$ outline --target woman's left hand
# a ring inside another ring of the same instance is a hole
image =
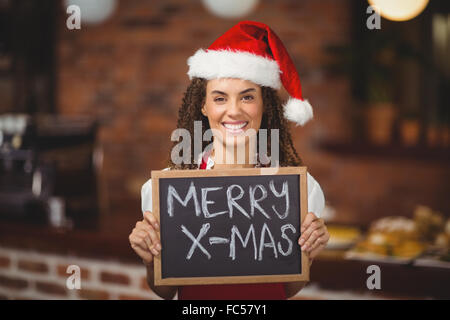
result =
[[[325,247],[330,237],[327,228],[324,223],[324,220],[316,217],[314,213],[310,212],[306,215],[303,223],[301,227],[301,236],[298,242],[301,247],[301,250],[307,254],[311,262]]]

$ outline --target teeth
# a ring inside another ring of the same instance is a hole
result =
[[[225,123],[223,124],[227,129],[236,130],[240,129],[246,126],[247,124],[247,122],[244,122],[240,124],[229,124]]]

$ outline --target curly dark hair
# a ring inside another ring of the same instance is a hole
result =
[[[263,101],[263,115],[260,129],[268,129],[267,137],[268,141],[267,152],[270,153],[271,129],[279,129],[279,166],[302,166],[302,161],[295,149],[290,132],[288,122],[283,115],[282,103],[276,91],[269,87],[261,86],[261,90]],[[205,131],[210,129],[208,118],[202,114],[201,109],[205,102],[206,96],[206,88],[207,80],[200,78],[193,78],[184,95],[181,108],[179,110],[178,115],[177,128],[189,130],[191,141],[189,151],[189,163],[174,164],[169,153],[168,165],[170,169],[197,169],[199,165],[194,163],[194,159],[197,160],[198,155],[194,155],[192,147],[194,144],[194,121],[202,121],[202,138]],[[202,141],[202,151],[210,143],[207,141]],[[180,142],[175,141],[173,147]]]

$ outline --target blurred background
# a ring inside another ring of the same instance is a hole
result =
[[[152,171],[165,168],[170,148],[170,135],[176,124],[177,112],[188,83],[186,59],[200,48],[207,48],[214,40],[239,21],[245,19],[265,22],[278,34],[294,61],[301,78],[304,95],[314,107],[315,119],[304,127],[292,127],[295,145],[308,170],[321,183],[327,204],[324,214],[331,236],[328,247],[312,265],[310,284],[293,299],[367,299],[450,298],[449,224],[450,156],[449,78],[450,74],[450,2],[435,0],[249,0],[232,1],[210,0],[0,0],[0,299],[157,299],[146,284],[144,266],[129,246],[128,236],[137,221],[141,219],[140,190]],[[381,289],[369,290],[366,285],[367,267],[374,264],[381,268]],[[81,290],[71,290],[66,287],[69,264],[81,267]],[[371,3],[381,9],[381,17],[368,7]],[[81,20],[77,21],[75,8],[71,4],[80,7]]]

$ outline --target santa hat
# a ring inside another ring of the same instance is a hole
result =
[[[302,98],[300,79],[294,64],[280,39],[268,26],[262,23],[251,21],[241,21],[216,40],[207,50],[200,49],[192,56],[187,61],[189,68],[188,75],[191,80],[195,77],[202,78],[209,80],[220,78],[238,78],[251,81],[258,85],[270,87],[277,90],[283,85],[290,97],[283,107],[285,118],[299,125],[303,125],[313,117],[312,108],[308,101]]]

